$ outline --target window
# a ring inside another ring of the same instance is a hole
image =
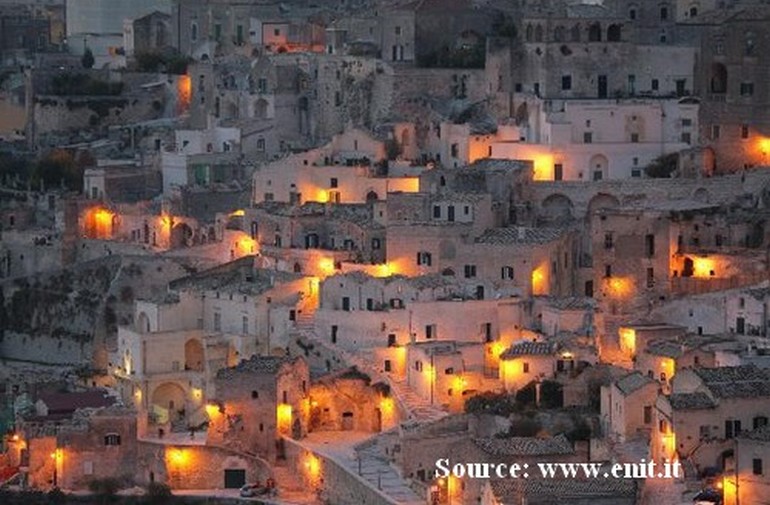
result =
[[[465,278],[475,278],[476,276],[476,265],[465,265],[464,268],[464,274]]]
[[[458,157],[459,151],[459,146],[457,143],[453,143],[450,147],[450,153],[451,157],[456,158]]]
[[[266,149],[266,143],[264,138],[258,138],[256,144],[256,148],[258,152],[264,152]]]
[[[650,406],[644,406],[643,409],[644,420],[644,424],[651,424],[652,420],[652,407]]]
[[[330,188],[338,188],[338,179],[336,178],[331,178],[330,181]]]
[[[217,41],[221,39],[222,31],[222,25],[218,23],[214,25],[214,39],[217,40]]]
[[[414,367],[415,371],[421,372],[423,368],[422,366],[422,362],[418,360],[419,361],[415,361],[415,365]]]
[[[432,339],[437,338],[437,328],[436,324],[425,325],[425,338],[428,339]]]
[[[645,237],[645,249],[647,257],[653,257],[655,254],[655,234],[646,234]]]
[[[681,142],[683,143],[690,144],[691,142],[691,133],[689,132],[682,132],[681,135]]]
[[[750,82],[744,82],[740,84],[740,92],[741,96],[752,96],[753,94],[754,88],[754,84]]]
[[[371,246],[372,250],[377,250],[381,249],[381,240],[378,238],[372,238],[371,242]]]
[[[655,281],[654,276],[654,268],[652,267],[648,267],[646,271],[647,276],[646,281],[648,289],[649,288],[653,288],[654,286]]]
[[[630,141],[633,143],[638,143],[639,141],[639,134],[637,133],[632,133],[630,136]]]
[[[748,125],[742,125],[741,128],[741,138],[744,139],[748,139],[749,137],[749,129]]]
[[[613,233],[611,232],[606,232],[605,234],[604,241],[604,245],[605,249],[612,249],[614,245],[613,240]]]
[[[257,82],[257,89],[259,93],[266,93],[267,91],[267,79],[265,78],[259,78]]]
[[[683,118],[681,121],[682,127],[688,127],[692,126],[692,119],[687,118]]]
[[[631,174],[631,175],[633,178],[637,178],[641,177],[641,170],[639,169],[632,169]]]
[[[221,331],[221,313],[215,311],[214,316],[214,331]]]
[[[709,439],[711,435],[710,432],[710,426],[708,425],[701,425],[699,428],[700,439]]]
[[[396,336],[395,334],[388,334],[387,341],[388,348],[389,347],[394,347],[397,345]]]
[[[584,132],[583,138],[583,142],[587,144],[593,143],[592,142],[592,132]]]
[[[513,280],[514,278],[514,272],[513,267],[509,266],[503,266],[501,269],[501,279],[506,280]]]
[[[119,434],[113,433],[109,433],[111,434],[107,434],[104,438],[104,445],[107,446],[117,446],[121,445],[121,438]]]
[[[339,91],[335,91],[335,106],[341,106],[342,104],[342,97],[340,92]]]
[[[660,8],[660,19],[663,20],[667,20],[668,18],[668,8],[665,6],[664,6]]]
[[[243,335],[248,334],[248,317],[246,316],[242,316],[242,333],[245,334]]]
[[[634,95],[635,93],[635,84],[636,82],[635,75],[631,74],[627,76],[627,80],[628,86],[627,85],[629,95]]]
[[[441,207],[437,205],[434,205],[433,208],[433,217],[437,219],[441,218]]]
[[[395,29],[395,35],[401,35],[402,31],[400,26],[396,26]]]
[[[752,463],[752,473],[755,475],[763,475],[763,460],[760,458],[753,458]]]
[[[295,309],[291,309],[290,311],[289,309],[289,321],[295,322],[296,320],[297,312]]]
[[[721,131],[720,125],[712,125],[711,130],[711,136],[712,140],[716,140],[720,138],[720,135]]]
[[[635,8],[631,8],[629,11],[629,19],[634,20],[635,20],[637,16],[637,12]]]
[[[392,367],[391,360],[384,360],[384,371],[386,372],[390,372],[392,371]]]
[[[757,429],[762,427],[768,425],[768,417],[764,416],[758,416],[753,418],[753,429]]]
[[[571,75],[565,75],[560,79],[562,79],[561,84],[562,90],[571,90],[572,84],[572,82]]]
[[[522,373],[529,373],[529,363],[527,362],[523,362],[522,365]]]
[[[731,439],[740,434],[741,432],[741,422],[738,420],[725,420],[725,439]]]
[[[337,343],[338,327],[337,325],[332,325],[331,328],[331,343],[335,344]]]
[[[275,37],[280,36],[281,32],[279,28],[275,28],[273,32]]]
[[[422,251],[417,253],[417,265],[420,266],[431,266],[432,260],[432,258],[431,253]]]
[[[605,265],[605,276],[606,278],[610,278],[612,275],[612,267],[610,264],[606,264],[608,265]]]
[[[256,390],[252,390],[251,393],[251,398],[254,399],[258,399],[259,397],[259,392]]]
[[[196,42],[198,38],[198,24],[194,22],[191,25],[191,40],[192,42]]]
[[[654,91],[658,91],[659,89],[659,80],[657,79],[652,79],[651,82],[651,89]]]
[[[554,179],[555,181],[559,181],[563,180],[563,165],[560,163],[556,163],[558,164],[554,164]]]

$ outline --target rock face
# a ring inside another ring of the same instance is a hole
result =
[[[50,364],[92,365],[98,368],[106,368],[106,353],[113,347],[118,324],[132,324],[134,298],[152,296],[164,290],[169,281],[185,274],[185,269],[171,260],[149,257],[122,257],[116,255],[96,260],[80,263],[64,269],[6,281],[0,284],[0,358],[28,361],[35,363]]]

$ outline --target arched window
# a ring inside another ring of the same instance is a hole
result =
[[[119,434],[115,433],[108,433],[104,438],[104,445],[107,446],[117,446],[121,445],[121,438]]]
[[[537,25],[535,29],[535,42],[543,42],[543,30],[542,25]]]
[[[525,34],[525,39],[527,42],[531,42],[533,38],[533,29],[532,25],[528,24],[526,27]]]
[[[613,42],[617,42],[621,41],[621,26],[617,24],[613,24],[608,27],[607,34],[607,41]]]
[[[727,89],[727,70],[724,64],[720,63],[714,63],[712,66],[710,84],[710,89],[712,93],[726,93]]]
[[[589,26],[588,37],[588,42],[601,42],[601,27],[599,23],[594,23]]]
[[[191,33],[190,37],[192,42],[196,42],[198,39],[198,26],[197,22],[193,22],[192,24],[191,22]]]
[[[557,26],[554,31],[554,41],[559,42],[563,42],[565,39],[565,28],[562,26]]]
[[[692,6],[689,10],[689,16],[692,18],[697,17],[698,11],[697,7],[696,6]]]

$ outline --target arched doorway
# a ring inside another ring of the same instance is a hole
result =
[[[157,415],[157,420],[162,424],[166,422],[173,422],[182,418],[184,414],[185,404],[185,392],[183,388],[176,383],[166,382],[158,386],[153,392],[151,398],[154,413]]]
[[[727,92],[727,80],[728,76],[726,66],[723,64],[718,62],[712,64],[711,69],[710,89],[712,93],[722,94]]]
[[[140,312],[137,318],[136,325],[136,329],[141,333],[150,333],[150,322],[149,318],[145,312]]]
[[[185,223],[180,223],[172,227],[170,239],[172,249],[187,247],[192,244],[193,232],[192,228]]]
[[[190,339],[185,344],[185,370],[200,371],[204,371],[204,353],[202,343],[197,339]]]
[[[542,213],[544,218],[548,221],[565,221],[571,219],[573,215],[573,203],[567,196],[560,194],[554,194],[545,199],[542,204]]]
[[[591,175],[591,180],[597,181],[609,178],[608,177],[608,171],[609,163],[607,157],[601,154],[596,154],[591,157],[589,163],[589,172]]]
[[[366,195],[366,202],[368,203],[375,202],[379,200],[378,194],[373,190],[370,190]]]

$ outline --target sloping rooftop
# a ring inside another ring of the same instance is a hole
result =
[[[667,398],[673,409],[678,410],[694,410],[714,408],[716,405],[706,393],[697,392],[695,393],[678,393],[672,394]]]
[[[623,395],[627,396],[636,391],[649,384],[657,383],[656,381],[648,377],[637,371],[635,371],[623,377],[616,382],[616,385]]]
[[[628,498],[629,502],[620,501],[616,503],[633,503],[637,492],[637,484],[635,480],[610,478],[610,479],[514,479],[492,480],[490,484],[496,498],[502,503],[519,503],[522,497],[530,497],[536,500],[531,503],[568,503],[568,499],[579,498]],[[540,501],[545,499],[558,501]]]
[[[476,243],[497,245],[520,244],[542,244],[551,242],[557,240],[564,234],[565,230],[561,228],[546,228],[540,227],[536,228],[524,227],[511,227],[507,228],[499,228],[487,229],[481,236],[476,239]]]
[[[510,359],[518,356],[533,355],[551,355],[554,351],[554,346],[549,342],[537,342],[525,341],[514,344],[500,355],[500,359]]]
[[[574,454],[574,449],[571,442],[562,434],[548,438],[522,437],[500,438],[495,437],[477,438],[473,438],[473,443],[483,451],[488,454],[498,456],[528,456],[559,455]]]
[[[734,367],[702,368],[693,369],[696,373],[716,398],[737,398],[770,397],[770,371],[758,368],[754,364]]]
[[[294,360],[288,357],[262,356],[253,356],[246,360],[243,360],[236,366],[219,370],[216,375],[217,379],[231,379],[241,374],[276,374],[283,365],[290,363]]]
[[[577,310],[575,311],[591,310],[596,307],[596,302],[594,298],[578,296],[560,297],[545,296],[536,298],[546,301],[549,306],[561,310]]]
[[[43,402],[47,407],[49,414],[71,412],[73,412],[78,409],[89,408],[100,408],[110,406],[115,403],[115,398],[108,395],[107,391],[101,389],[78,392],[67,392],[43,394],[39,397],[39,401]]]
[[[253,267],[254,256],[245,256],[234,261],[209,270],[188,276],[171,282],[169,286],[170,290],[190,289],[211,291],[218,290],[225,292],[249,295],[258,295],[271,289],[276,283],[293,281],[302,277],[302,275],[273,270],[258,269]]]

